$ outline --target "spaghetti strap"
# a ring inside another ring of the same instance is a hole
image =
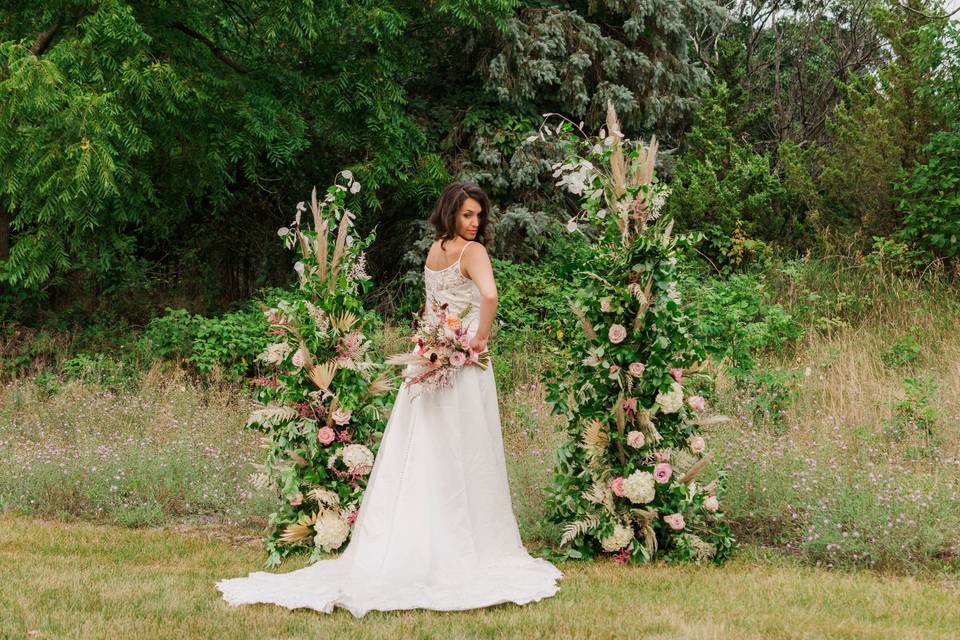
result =
[[[472,241],[467,241],[461,250],[461,252],[457,260],[454,264],[458,264],[457,270],[463,277],[462,264],[460,264],[464,252],[466,248]]]
[[[472,241],[467,241],[462,249],[457,261],[458,263],[462,258],[462,256],[468,244],[469,245]]]

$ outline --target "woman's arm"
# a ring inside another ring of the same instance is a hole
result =
[[[465,275],[474,281],[480,292],[481,299],[478,329],[474,339],[479,343],[477,348],[482,349],[486,347],[486,343],[490,336],[498,302],[498,296],[492,266],[486,248],[480,243],[471,243],[464,252],[464,256],[461,260],[461,267]]]

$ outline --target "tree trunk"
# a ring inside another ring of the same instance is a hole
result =
[[[9,257],[10,241],[10,215],[4,204],[0,201],[0,260],[5,260]]]

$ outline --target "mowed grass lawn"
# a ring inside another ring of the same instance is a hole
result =
[[[229,608],[213,585],[216,580],[262,569],[263,554],[256,541],[234,542],[214,536],[154,529],[137,529],[25,517],[8,513],[0,515],[0,638],[478,638],[734,638],[738,639],[847,638],[957,638],[960,631],[960,589],[954,584],[910,578],[822,570],[768,561],[753,561],[748,547],[724,567],[667,566],[619,567],[609,562],[569,563],[559,565],[566,575],[558,596],[520,607],[512,604],[461,612],[404,611],[371,613],[359,620],[339,607],[330,615],[304,609],[292,611],[266,604]],[[283,571],[305,566],[305,557],[285,563]]]

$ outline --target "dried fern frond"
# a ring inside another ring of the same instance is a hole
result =
[[[581,436],[581,445],[586,449],[597,449],[604,450],[607,446],[609,442],[609,437],[607,429],[603,423],[596,419],[592,419],[586,422],[586,427]]]
[[[591,488],[582,492],[582,497],[591,502],[602,506],[611,514],[615,515],[615,508],[612,491],[606,483],[600,480],[595,480]]]
[[[308,492],[307,496],[316,502],[320,507],[329,507],[338,509],[340,506],[340,499],[337,493],[329,489],[322,487],[315,487]]]
[[[648,310],[652,302],[653,275],[652,272],[648,278],[647,283],[642,293],[643,295],[643,299],[638,309],[634,323],[634,330],[639,331],[642,327],[643,321]]]
[[[274,425],[286,422],[293,419],[298,415],[296,410],[291,407],[270,405],[253,411],[248,418],[246,424],[248,425],[256,423],[264,425]]]
[[[287,526],[279,538],[279,542],[290,544],[296,543],[306,539],[313,535],[312,527],[316,522],[319,513],[315,512],[310,515],[303,515],[298,521]]]
[[[326,390],[329,388],[337,368],[336,361],[329,361],[319,365],[315,365],[308,370],[307,376],[319,389]]]
[[[599,518],[595,515],[593,515],[567,524],[564,528],[560,541],[560,547],[570,542],[580,535],[586,533],[599,525]]]
[[[642,306],[647,304],[647,297],[645,292],[642,286],[638,283],[631,283],[627,286],[630,292],[636,299],[641,306]]]

